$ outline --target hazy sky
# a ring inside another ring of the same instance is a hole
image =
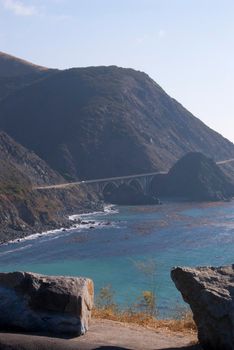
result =
[[[45,66],[63,68],[78,66],[103,65],[115,65],[134,68],[146,72],[164,88],[169,94],[180,102],[195,115],[228,138],[234,141],[234,8],[234,0],[0,0],[0,50],[29,60]]]

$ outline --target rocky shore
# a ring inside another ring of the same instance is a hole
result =
[[[54,230],[66,230],[71,228],[75,225],[81,222],[72,220],[69,218],[72,214],[76,215],[100,211],[100,212],[104,210],[104,206],[102,201],[96,200],[98,201],[92,201],[81,204],[74,202],[74,203],[67,201],[62,207],[59,202],[58,209],[53,212],[51,216],[46,213],[35,220],[33,224],[31,225],[20,218],[19,214],[13,211],[11,207],[6,209],[3,207],[0,208],[0,215],[4,216],[8,218],[7,222],[1,221],[0,224],[0,244],[4,244],[10,241],[21,239],[33,234],[46,232]],[[58,202],[56,199],[55,206]]]

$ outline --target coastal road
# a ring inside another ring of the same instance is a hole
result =
[[[234,158],[226,160],[216,162],[217,165],[221,165],[234,162]]]
[[[32,188],[35,190],[41,190],[58,189],[62,189],[78,185],[88,184],[106,182],[118,180],[131,179],[142,177],[156,175],[161,174],[165,174],[168,172],[162,171],[160,172],[155,172],[139,174],[129,175],[125,176],[113,177],[97,179],[79,181],[73,182],[50,185],[36,186]],[[222,165],[234,162],[234,158],[233,158],[216,162],[217,165]]]
[[[147,173],[130,175],[117,177],[113,177],[97,179],[87,180],[80,181],[67,183],[64,183],[52,185],[36,186],[32,188],[36,190],[56,189],[61,189],[77,185],[88,184],[106,182],[118,180],[131,179],[132,179],[136,178],[161,174],[165,174],[168,172],[155,172],[151,173]]]

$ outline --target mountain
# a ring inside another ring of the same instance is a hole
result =
[[[217,160],[228,159],[234,157],[234,145],[219,134],[212,130],[189,112],[180,104],[172,98],[146,74],[138,71],[111,66],[105,67],[76,68],[56,72],[51,75],[18,90],[0,102],[0,128],[4,130],[18,142],[32,150],[55,170],[68,180],[98,178],[141,173],[169,169],[175,161],[187,153],[197,151]]]
[[[13,77],[25,75],[33,73],[46,71],[49,69],[48,68],[36,65],[32,63],[19,58],[13,56],[2,52],[0,50],[0,77]]]
[[[229,199],[234,195],[234,185],[229,180],[222,170],[218,167],[214,161],[200,153],[197,152],[193,152],[186,155],[176,162],[166,175],[160,175],[155,177],[152,184],[153,193],[159,196],[163,196],[181,198],[188,200],[203,201],[215,201]]]
[[[4,98],[16,90],[25,86],[29,85],[34,82],[38,80],[53,74],[56,70],[36,65],[29,62],[7,54],[0,51],[0,100]]]

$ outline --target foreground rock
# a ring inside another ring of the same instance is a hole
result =
[[[193,312],[195,322],[198,328],[198,338],[204,350],[234,350],[234,265],[230,266],[220,267],[181,268],[179,267],[172,270],[171,276],[176,286],[181,293],[184,299],[190,306]]]
[[[45,332],[55,334],[80,335],[84,334],[88,329],[89,322],[91,317],[91,311],[93,304],[93,283],[90,279],[82,278],[54,276],[55,277],[23,272],[15,272],[11,273],[0,273],[0,329],[25,331],[34,332]]]

